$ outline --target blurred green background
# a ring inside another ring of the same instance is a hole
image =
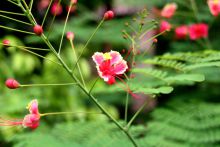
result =
[[[190,83],[177,86],[171,94],[162,94],[158,95],[153,99],[149,98],[149,104],[145,111],[139,116],[135,122],[135,126],[131,129],[132,134],[137,138],[139,146],[148,147],[215,147],[220,146],[220,103],[219,105],[220,72],[219,68],[213,67],[202,69],[196,71],[205,75],[206,80],[201,83]],[[72,86],[36,87],[22,88],[14,90],[7,89],[4,84],[5,80],[11,76],[23,84],[52,83],[66,83],[72,80],[61,67],[14,47],[6,48],[0,45],[0,107],[2,117],[10,117],[21,118],[28,112],[25,108],[29,101],[33,99],[38,99],[40,112],[79,111],[99,112],[98,108],[87,98],[79,88]],[[160,20],[156,13],[155,9],[161,9],[167,2],[176,2],[178,5],[178,10],[175,15],[169,22],[176,26],[183,24],[188,24],[196,23],[197,21],[189,4],[190,0],[154,0],[150,1],[144,0],[95,0],[91,1],[83,0],[79,0],[77,4],[76,10],[72,13],[66,30],[75,32],[74,44],[79,55],[85,43],[96,27],[102,16],[105,11],[110,9],[114,10],[116,14],[116,18],[105,23],[97,33],[87,48],[80,63],[84,75],[88,86],[92,86],[97,77],[95,66],[91,59],[92,54],[96,51],[116,50],[120,52],[130,46],[129,41],[123,39],[121,30],[126,29],[124,24],[131,21],[138,11],[144,8],[147,8],[151,16],[159,22]],[[53,147],[73,147],[84,146],[82,147],[132,146],[124,135],[103,115],[85,114],[80,114],[73,115],[62,115],[43,117],[39,128],[34,131],[20,127],[0,127],[0,146],[11,147],[9,146],[22,147]],[[220,36],[219,17],[214,18],[210,13],[205,0],[196,0],[199,11],[199,21],[209,24],[209,37],[212,48],[207,48],[206,43],[187,40],[177,40],[175,39],[173,30],[157,38],[158,42],[153,51],[152,57],[166,53],[189,52],[204,51],[210,49],[219,50]],[[126,94],[124,91],[118,91],[108,85],[99,79],[96,88],[93,92],[104,106],[115,118],[123,120]],[[8,39],[15,45],[47,48],[39,37],[0,29],[1,40]],[[62,14],[56,17],[54,24],[51,29],[50,40],[54,46],[58,46],[62,33],[65,17],[67,12],[68,0],[64,0],[61,2],[63,9]],[[70,44],[65,38],[62,49],[62,56],[69,66],[72,64],[72,52]],[[30,27],[1,17],[0,25],[31,31]],[[40,0],[34,0],[33,12],[38,22],[42,21],[46,9],[39,9]],[[0,3],[0,10],[20,12],[19,8],[11,5],[5,0]],[[142,102],[140,102],[136,99],[132,99],[129,104],[129,119]],[[46,35],[54,15],[49,13],[45,26]],[[51,59],[56,60],[52,53],[45,51],[36,51],[40,54]],[[28,20],[20,15],[17,19],[26,21]]]

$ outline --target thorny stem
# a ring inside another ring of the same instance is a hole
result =
[[[82,74],[82,72],[80,66],[78,62],[76,62],[78,70],[79,73],[83,84],[86,89],[86,86],[84,78]],[[70,42],[73,52],[75,60],[77,60],[77,56],[74,45],[73,44],[73,40],[70,40]]]
[[[124,132],[132,143],[134,147],[138,147],[138,146],[134,139],[130,134],[127,129],[126,129],[121,125],[119,123],[106,109],[102,106],[94,96],[90,93],[86,89],[81,83],[78,79],[73,73],[72,75],[72,70],[70,70],[70,69],[62,59],[51,44],[47,37],[43,34],[42,33],[41,38],[54,54],[60,62],[61,63],[63,67],[66,71],[72,78],[76,83],[78,83],[79,88],[90,98],[103,113],[104,114],[121,130]],[[28,18],[33,25],[37,24],[33,16],[29,10],[25,10],[29,8],[28,7],[24,8],[22,4],[20,2],[20,5],[19,5],[24,12],[25,13],[26,13]],[[96,30],[95,31],[87,42],[84,48],[85,49],[87,45],[88,45],[92,38],[92,36],[94,36],[98,29],[104,21],[104,18],[100,23]],[[79,56],[78,60],[80,58]]]

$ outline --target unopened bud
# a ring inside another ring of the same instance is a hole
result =
[[[6,39],[5,39],[2,41],[3,45],[3,46],[8,47],[10,45],[10,41]]]
[[[13,89],[19,88],[20,87],[20,83],[15,80],[15,79],[10,78],[6,80],[5,84],[8,88]]]
[[[69,40],[73,40],[74,38],[74,33],[72,32],[67,32],[66,34],[66,38]]]
[[[43,31],[43,30],[42,26],[38,25],[35,25],[33,29],[34,33],[39,36],[42,35]]]
[[[110,20],[114,18],[114,12],[110,10],[110,11],[105,12],[104,16],[104,20]]]

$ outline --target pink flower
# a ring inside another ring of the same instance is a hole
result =
[[[161,16],[167,18],[171,18],[174,14],[177,8],[177,4],[175,3],[170,3],[166,4],[164,8],[163,8],[161,12]]]
[[[170,23],[164,20],[162,20],[160,26],[159,32],[169,31],[171,28],[172,27]]]
[[[202,38],[206,38],[208,35],[208,25],[203,23],[199,23],[201,24],[194,24],[189,27],[189,35],[191,40],[194,40]]]
[[[66,34],[66,38],[69,40],[73,40],[75,35],[74,34],[73,32],[67,32]]]
[[[57,2],[54,2],[51,7],[51,14],[54,15],[61,15],[61,14],[63,11],[62,5]]]
[[[128,68],[127,63],[122,57],[119,52],[113,51],[109,51],[111,52],[103,53],[97,52],[92,56],[93,60],[96,64],[96,67],[98,71],[99,76],[106,82],[109,84],[114,84],[115,82],[115,77],[118,75],[124,74]]]
[[[187,36],[189,32],[188,27],[189,26],[183,25],[178,27],[175,29],[175,34],[177,39],[185,39]]]
[[[214,16],[218,16],[220,12],[220,0],[209,0],[207,1],[211,14]]]
[[[38,108],[38,102],[35,98],[35,100],[32,100],[27,107],[29,110],[30,114],[24,115],[26,116],[22,119],[17,119],[9,120],[1,118],[0,119],[0,126],[23,126],[25,128],[29,127],[27,128],[35,129],[39,126],[40,122],[40,114]]]

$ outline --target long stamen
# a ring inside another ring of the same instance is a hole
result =
[[[137,99],[140,98],[135,94],[133,93],[128,85],[123,79],[118,76],[114,76],[117,78],[127,87],[123,88],[125,87],[120,87],[127,92],[133,97]]]

